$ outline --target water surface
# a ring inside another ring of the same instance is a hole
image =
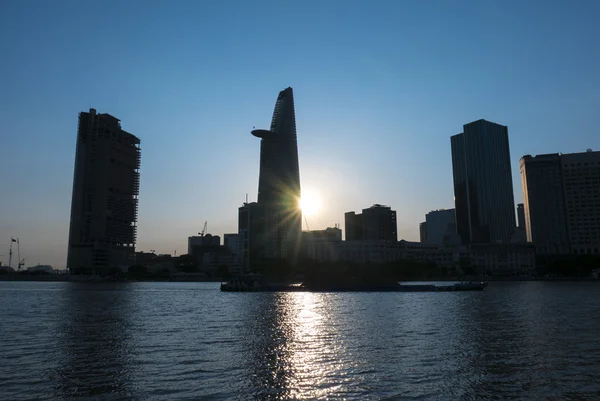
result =
[[[246,400],[299,399],[501,399],[600,399],[600,283],[547,282],[491,283],[485,292],[433,293],[220,293],[217,283],[140,283],[0,282],[0,400],[50,399],[121,399],[152,400],[233,399]]]

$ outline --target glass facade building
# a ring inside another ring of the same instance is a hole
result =
[[[484,120],[478,120],[463,126],[464,132],[451,137],[451,141],[456,217],[457,230],[463,244],[481,244],[510,243],[512,234],[515,228],[515,213],[508,133],[507,127]]]

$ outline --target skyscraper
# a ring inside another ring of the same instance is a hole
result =
[[[140,140],[135,136],[123,130],[118,119],[108,114],[97,114],[95,108],[79,114],[72,198],[67,267],[73,273],[83,268],[88,272],[92,271],[99,273],[115,267],[126,269],[135,262],[136,227],[139,187],[139,172],[141,155]]]
[[[465,125],[464,132],[451,137],[453,173],[457,230],[463,244],[510,243],[511,234],[515,228],[515,215],[508,135],[507,127],[481,119]]]
[[[535,244],[537,254],[570,254],[566,209],[562,177],[561,158],[559,154],[546,154],[533,157],[529,155],[523,156],[520,161],[520,170],[524,202],[524,216],[527,241]]]
[[[255,136],[261,138],[261,148],[258,199],[257,203],[262,209],[261,213],[263,220],[264,232],[260,236],[263,240],[265,258],[287,258],[290,254],[288,247],[300,239],[302,224],[299,202],[301,197],[299,170],[297,138],[293,92],[293,88],[289,87],[279,93],[275,106],[269,130],[256,129],[251,132]]]
[[[528,241],[533,242],[538,253],[545,254],[600,254],[600,152],[589,151],[570,154],[547,154],[534,156],[526,155],[521,158],[520,164],[525,210],[525,218]]]

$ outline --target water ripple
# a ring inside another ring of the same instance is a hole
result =
[[[513,399],[599,400],[600,332],[598,283],[493,283],[483,293],[316,293],[220,293],[215,283],[113,283],[109,284],[0,282],[0,339],[0,400],[69,400],[80,399],[139,400],[231,400],[342,399],[350,400]]]

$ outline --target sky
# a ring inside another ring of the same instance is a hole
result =
[[[399,239],[419,241],[418,226],[428,211],[453,207],[453,192],[450,136],[462,132],[462,125],[482,118],[508,126],[515,202],[523,201],[518,161],[524,154],[568,153],[600,148],[600,45],[600,1],[350,1],[85,1],[59,1],[7,0],[0,2],[0,262],[7,264],[10,237],[19,237],[26,267],[40,263],[64,269],[66,261],[78,113],[93,108],[120,118],[123,129],[141,138],[142,158],[137,250],[182,254],[187,252],[187,237],[201,231],[205,221],[211,234],[237,232],[237,212],[246,198],[257,200],[260,142],[249,133],[253,126],[268,128],[278,92],[289,86],[294,88],[302,191],[320,198],[321,208],[306,219],[311,230],[343,223],[344,211],[359,211],[375,203],[391,205],[397,212]]]

